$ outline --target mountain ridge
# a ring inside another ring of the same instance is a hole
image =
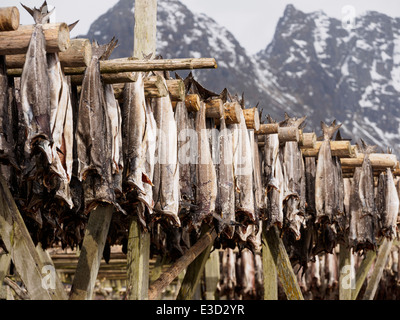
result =
[[[329,122],[334,119],[343,124],[343,133],[357,140],[361,138],[384,149],[389,146],[396,149],[400,148],[400,115],[396,108],[400,101],[400,18],[393,18],[373,10],[357,17],[355,28],[351,30],[344,29],[340,20],[328,16],[322,11],[305,13],[291,5],[287,6],[278,22],[273,39],[264,49],[253,55],[248,53],[230,31],[205,14],[193,13],[179,0],[158,0],[157,43],[158,53],[165,58],[212,57],[216,58],[218,66],[217,70],[194,70],[194,76],[210,90],[219,92],[227,87],[232,93],[245,94],[247,107],[253,107],[259,102],[265,114],[269,114],[278,121],[282,119],[285,111],[294,116],[307,115],[308,130],[320,131],[320,120]],[[114,36],[122,40],[112,57],[130,56],[133,50],[134,0],[120,0],[117,4],[96,20],[85,37],[105,43]]]

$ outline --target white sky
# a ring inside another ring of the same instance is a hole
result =
[[[307,12],[322,10],[330,16],[342,19],[342,8],[347,5],[352,5],[355,9],[357,15],[370,11],[378,11],[393,17],[400,17],[400,0],[289,0],[273,0],[181,0],[188,8],[195,12],[207,14],[234,34],[243,47],[250,53],[254,53],[265,48],[272,39],[278,20],[282,15],[287,4],[292,3],[297,9]],[[85,34],[94,20],[118,2],[118,0],[47,0],[48,4],[56,6],[56,21],[71,23],[79,19],[79,23],[70,35],[73,37],[79,34]],[[20,9],[22,25],[34,23],[32,19],[21,6],[20,2],[30,7],[42,5],[43,0],[0,0],[0,6],[16,6]]]

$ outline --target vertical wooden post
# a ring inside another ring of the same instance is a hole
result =
[[[265,232],[265,237],[276,267],[278,275],[288,300],[304,300],[302,293],[295,274],[291,265],[289,258],[282,240],[279,236],[277,228],[274,226]]]
[[[352,291],[354,284],[354,266],[352,257],[351,253],[351,249],[347,248],[345,245],[341,244],[339,254],[339,300],[352,300]]]
[[[278,282],[277,273],[274,261],[271,252],[267,243],[265,232],[263,232],[262,256],[263,271],[264,287],[264,300],[278,300]]]
[[[368,283],[366,290],[363,297],[363,300],[373,300],[375,296],[378,286],[388,259],[389,254],[392,246],[393,240],[389,240],[385,237],[381,246],[380,245],[379,251],[374,268],[371,278]]]
[[[104,206],[100,205],[90,213],[88,224],[86,228],[83,242],[73,282],[70,294],[70,300],[88,300],[92,299],[93,292],[99,269],[107,235],[108,233],[114,208],[112,205],[108,205]]]
[[[149,275],[150,234],[142,230],[136,218],[133,218],[129,230],[128,246],[127,267],[128,279],[127,286],[129,294],[127,299],[134,300],[141,300],[148,299]],[[156,48],[157,12],[157,0],[136,0],[134,12],[135,16],[134,43],[133,56],[137,58],[142,59],[144,55],[152,54],[152,58],[155,58]]]
[[[205,291],[206,300],[215,300],[215,294],[219,280],[220,276],[219,252],[217,249],[210,254],[209,258],[206,263],[205,268],[205,281],[206,293]]]

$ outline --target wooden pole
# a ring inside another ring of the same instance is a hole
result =
[[[43,273],[48,266],[48,262],[44,261],[38,254],[20,213],[8,188],[7,184],[2,176],[0,176],[0,235],[8,252],[10,252],[11,258],[18,273],[21,279],[28,291],[30,298],[34,300],[65,300],[66,296],[64,292],[56,289],[62,286],[57,274],[53,272],[50,276],[52,281],[51,285],[44,285],[44,281],[47,275]]]
[[[244,109],[243,108],[243,112],[246,123],[247,129],[253,129],[257,132],[260,128],[260,122],[258,109],[255,107],[256,108]]]
[[[374,268],[373,272],[369,281],[365,292],[362,300],[373,300],[374,298],[385,267],[387,262],[388,257],[394,240],[388,240],[386,237],[379,249],[379,251]]]
[[[240,113],[242,111],[241,107],[239,103],[235,102],[229,103],[229,102],[224,104],[224,113],[226,124],[236,124],[240,123],[240,118],[241,120]]]
[[[205,250],[210,247],[213,243],[216,237],[215,229],[206,233],[181,257],[170,267],[150,286],[149,291],[149,300],[153,300],[157,298],[167,286]]]
[[[138,220],[135,216],[131,222],[129,229],[128,246],[127,267],[128,281],[127,279],[128,299],[133,300],[142,300],[148,298],[149,275],[150,243],[150,233],[142,229]],[[134,12],[135,18],[134,41],[133,56],[140,59],[151,54],[154,59],[156,51],[157,15],[157,0],[136,0]],[[138,70],[120,70],[116,72],[136,71]],[[143,211],[145,206],[141,206]],[[129,61],[126,63],[129,65]]]
[[[371,153],[369,156],[373,169],[379,169],[383,170],[387,168],[394,168],[397,164],[397,159],[396,155],[390,154]],[[364,154],[360,153],[354,158],[347,158],[341,159],[342,168],[343,167],[349,167],[353,168],[357,167],[361,167],[364,159]]]
[[[0,55],[25,54],[27,51],[34,28],[32,24],[26,26],[20,26],[18,30],[1,32],[0,35]],[[64,23],[50,23],[48,24],[43,24],[43,29],[46,41],[46,51],[50,53],[66,51],[70,44],[70,35],[68,26]]]
[[[268,231],[264,231],[266,240],[277,269],[277,273],[286,295],[288,300],[304,300],[302,293],[295,274],[291,265],[289,258],[282,240],[279,236],[277,227],[273,226]]]
[[[262,255],[263,268],[264,290],[264,300],[278,300],[278,284],[277,271],[275,265],[274,260],[268,245],[265,232],[263,232]]]
[[[275,134],[278,133],[279,125],[279,123],[273,123],[271,124],[261,124],[259,130],[257,131],[256,132],[257,135],[271,134]]]
[[[20,22],[20,16],[19,11],[17,7],[13,6],[14,7],[6,7],[0,8],[0,32],[3,31],[14,31],[18,29]]]
[[[195,94],[188,94],[190,95],[186,95],[185,102],[186,107],[189,112],[198,112],[200,109],[200,99],[199,95]]]
[[[290,141],[299,142],[300,137],[299,130],[297,127],[279,127],[278,130],[278,135],[280,144],[283,144]]]
[[[91,61],[92,53],[92,47],[90,41],[87,39],[70,39],[70,45],[68,49],[63,52],[59,52],[59,59],[61,64],[63,68],[68,67],[87,67]],[[26,54],[15,54],[6,56],[6,65],[7,69],[14,69],[23,68],[26,58]],[[83,74],[81,76],[83,79]]]
[[[336,156],[342,158],[349,158],[353,156],[351,145],[350,141],[331,141],[330,144],[331,148],[332,156]],[[304,157],[318,157],[319,150],[322,144],[322,141],[317,141],[315,147],[316,148],[303,148],[301,149]]]
[[[210,255],[206,263],[205,268],[205,289],[206,287],[205,294],[206,300],[215,300],[215,295],[219,280],[220,276],[219,250],[214,250]]]
[[[339,300],[352,300],[352,289],[354,277],[353,270],[354,266],[352,257],[351,253],[351,249],[342,244],[340,245],[339,258]]]
[[[77,266],[69,298],[71,300],[91,300],[103,253],[106,239],[114,210],[113,205],[99,205],[96,209],[91,212],[89,218]]]
[[[311,133],[302,133],[302,137],[299,142],[299,146],[303,149],[312,148],[312,149],[316,148],[316,144],[317,140],[316,134],[313,132]]]
[[[356,300],[365,280],[374,261],[376,257],[376,252],[371,250],[367,252],[365,257],[357,271],[356,276],[356,284],[355,288],[352,292],[352,300]]]

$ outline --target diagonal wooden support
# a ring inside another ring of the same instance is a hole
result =
[[[16,269],[28,291],[29,296],[33,300],[66,300],[66,295],[57,274],[50,264],[41,257],[36,250],[34,244],[26,227],[22,217],[12,197],[4,178],[0,175],[0,235],[11,257]],[[49,278],[51,283],[46,283]]]
[[[170,267],[150,286],[149,291],[149,300],[154,300],[158,298],[164,289],[194,261],[199,255],[209,248],[213,244],[216,237],[216,232],[217,231],[213,230],[206,233],[180,258]],[[204,254],[208,257],[209,254]]]
[[[282,285],[288,300],[304,300],[300,287],[297,281],[297,278],[292,268],[291,263],[284,245],[282,240],[279,236],[278,229],[274,226],[267,231],[266,232],[264,228],[265,237],[277,270],[277,273]]]
[[[99,206],[90,213],[88,224],[85,231],[85,234],[72,286],[69,299],[72,300],[91,300],[100,265],[107,236],[114,208],[112,205]]]
[[[356,286],[352,293],[352,300],[356,300],[365,280],[374,261],[376,257],[376,252],[371,250],[367,252],[365,257],[358,269],[356,275]]]
[[[389,240],[385,238],[380,246],[379,251],[371,278],[368,283],[366,290],[363,297],[363,300],[373,300],[374,298],[385,267],[387,262],[388,258],[394,240]]]
[[[213,240],[201,253],[188,267],[184,278],[179,292],[176,300],[189,300],[193,299],[193,296],[196,290],[204,271],[206,263],[210,255],[210,252],[213,245]],[[208,225],[203,227],[202,236],[208,233],[210,228]]]

